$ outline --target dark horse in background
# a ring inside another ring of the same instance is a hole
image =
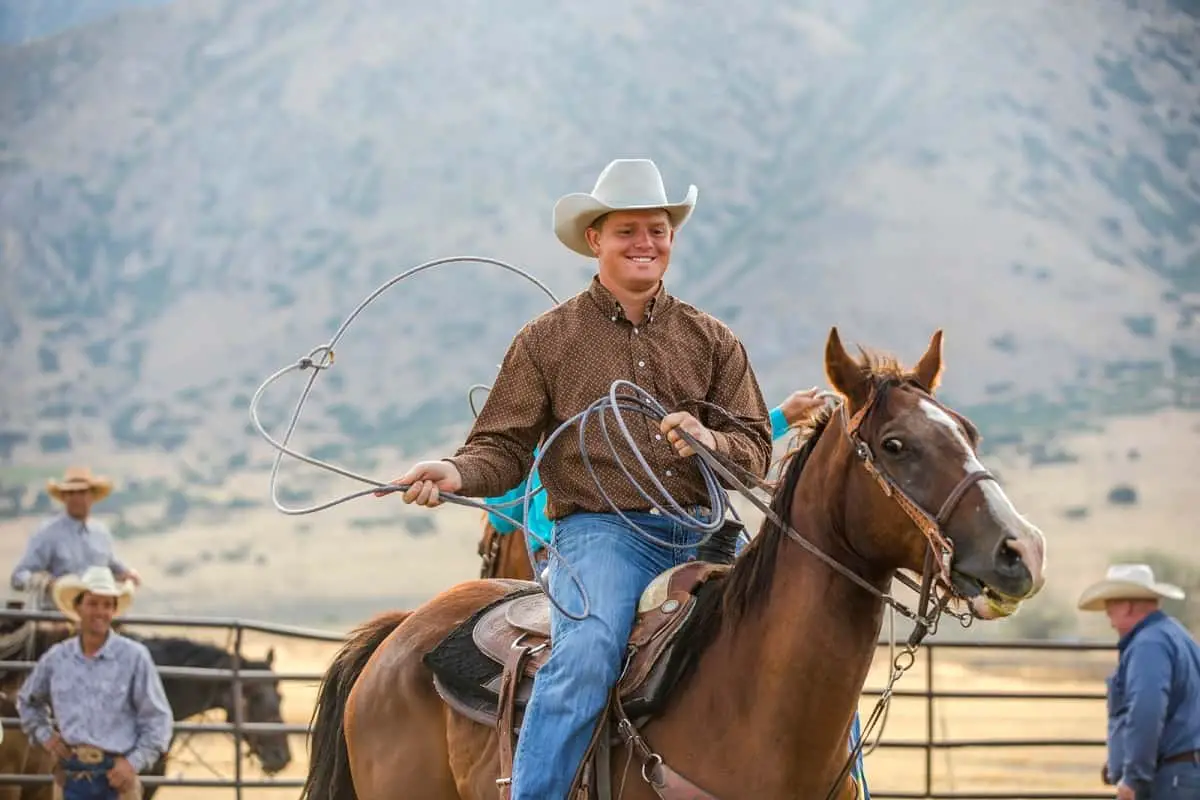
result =
[[[163,676],[163,684],[175,720],[180,721],[213,709],[223,710],[229,723],[235,722],[233,685],[231,681]],[[141,642],[148,648],[157,666],[187,667],[229,670],[233,668],[234,654],[213,644],[180,637],[141,637],[123,630],[122,634]],[[244,722],[265,723],[282,723],[280,694],[277,681],[250,680],[242,682],[242,718]],[[287,733],[254,733],[243,734],[251,755],[257,757],[265,774],[274,775],[290,764],[291,755]],[[246,671],[269,671],[273,668],[273,647],[262,661],[241,657],[240,669]],[[143,775],[161,776],[166,774],[168,755],[164,753]],[[158,787],[145,786],[144,800],[153,797]],[[172,737],[173,745],[180,735]],[[181,734],[186,738],[194,734]]]

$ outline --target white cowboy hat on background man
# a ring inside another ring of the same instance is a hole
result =
[[[68,467],[65,471],[62,480],[56,480],[52,479],[47,482],[47,493],[53,498],[62,502],[62,492],[72,491],[91,490],[95,501],[102,500],[110,494],[114,486],[110,479],[100,476],[94,476],[88,467]]]
[[[134,584],[129,579],[118,585],[109,567],[93,566],[85,570],[82,575],[65,575],[55,582],[52,588],[53,600],[61,612],[75,622],[79,622],[79,615],[75,608],[75,603],[79,596],[87,592],[99,595],[117,598],[116,616],[124,613],[132,603],[135,590]]]
[[[1114,564],[1108,568],[1106,578],[1087,587],[1082,593],[1077,604],[1080,610],[1091,611],[1101,611],[1105,609],[1105,602],[1109,600],[1158,599],[1170,599],[1181,600],[1185,598],[1185,592],[1179,587],[1168,583],[1156,581],[1152,568],[1145,564]]]
[[[662,177],[655,163],[648,159],[618,159],[611,162],[601,173],[591,193],[576,193],[565,195],[555,203],[553,215],[554,231],[561,242],[575,252],[588,257],[595,256],[586,240],[585,230],[598,218],[613,211],[651,210],[660,209],[666,211],[675,229],[682,227],[694,209],[698,191],[696,185],[690,185],[685,198],[676,204],[668,201]]]

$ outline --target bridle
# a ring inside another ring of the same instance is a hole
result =
[[[928,619],[929,608],[936,582],[940,581],[946,593],[940,603],[943,607],[952,595],[958,594],[953,586],[951,572],[954,550],[953,541],[945,534],[944,529],[968,490],[983,480],[997,481],[989,471],[982,469],[968,472],[950,491],[935,514],[931,514],[908,494],[895,480],[878,466],[869,444],[859,436],[862,424],[881,396],[880,390],[873,385],[867,402],[847,421],[845,404],[838,407],[844,430],[860,463],[885,494],[896,503],[923,534],[928,544],[921,582],[918,586],[902,573],[897,574],[897,579],[918,593],[917,624],[920,637],[909,642],[915,646],[928,631],[929,627],[922,627],[921,619]],[[946,408],[921,386],[911,383],[911,387],[921,392],[926,400],[953,417]]]
[[[974,610],[961,613],[948,610],[948,602],[955,597],[965,599],[953,586],[951,571],[954,550],[952,541],[943,530],[968,490],[980,481],[997,479],[987,470],[975,470],[964,476],[951,490],[936,513],[932,514],[916,501],[885,471],[879,466],[869,445],[860,435],[862,425],[876,407],[887,385],[873,385],[866,402],[850,417],[846,402],[839,399],[835,413],[841,418],[843,434],[848,438],[858,461],[886,495],[900,507],[926,538],[928,546],[919,584],[903,573],[897,573],[895,578],[918,594],[917,609],[912,610],[809,542],[734,475],[720,458],[693,440],[689,441],[698,456],[765,515],[768,519],[789,537],[840,574],[916,624],[907,644],[913,649],[930,633],[936,630],[938,617],[943,613],[956,617],[965,628],[972,621]],[[950,412],[926,390],[913,381],[901,384],[920,391],[928,401],[944,412]],[[692,438],[681,430],[684,439]],[[935,597],[941,588],[941,598]]]
[[[873,385],[867,400],[853,416],[849,415],[845,401],[840,401],[836,410],[856,458],[888,497],[895,501],[926,538],[927,544],[920,585],[900,572],[894,577],[918,593],[918,605],[915,611],[909,609],[807,540],[736,477],[722,460],[681,429],[676,429],[703,461],[754,505],[787,536],[839,573],[915,623],[914,629],[902,651],[894,657],[888,681],[854,748],[829,790],[825,800],[833,799],[858,758],[869,733],[879,723],[891,700],[896,682],[915,662],[915,652],[921,641],[936,629],[941,614],[955,615],[966,628],[973,620],[974,610],[960,614],[947,609],[950,599],[960,595],[954,587],[951,577],[954,550],[952,540],[942,531],[967,491],[980,481],[997,479],[986,470],[974,470],[963,477],[950,491],[935,514],[931,514],[898,485],[877,463],[870,447],[860,434],[862,425],[890,385],[885,383]],[[668,768],[661,756],[654,752],[622,711],[618,700],[617,708],[622,717],[619,729],[628,746],[643,758],[642,777],[661,795],[661,776]],[[911,380],[903,384],[919,391],[941,411],[950,412],[924,388]],[[763,481],[750,474],[750,482],[763,487]],[[936,598],[938,583],[943,591],[940,598]]]

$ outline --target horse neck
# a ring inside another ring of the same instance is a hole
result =
[[[227,709],[229,693],[228,685],[219,681],[174,677],[164,678],[164,689],[175,719],[180,720],[214,709]],[[162,660],[160,656],[154,660],[161,666],[198,667],[228,669],[232,668],[232,657],[220,658],[217,664],[212,664],[211,660],[195,661],[189,658]]]
[[[776,785],[827,787],[846,762],[848,732],[875,649],[882,618],[882,602],[783,534],[773,543],[766,539],[755,546],[775,546],[775,560],[774,577],[754,608],[741,617],[726,612],[715,640],[705,651],[689,694],[699,702],[698,708],[720,709],[717,718],[732,721],[720,727],[731,733],[720,745],[727,752],[740,751],[747,762],[779,772],[774,778]],[[797,532],[823,552],[853,564],[841,533],[841,501],[846,470],[829,471],[816,466],[820,458],[841,453],[838,442],[820,441],[796,487],[789,522]]]

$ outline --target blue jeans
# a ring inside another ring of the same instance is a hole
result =
[[[85,763],[73,757],[62,761],[61,765],[66,774],[63,790],[63,800],[117,800],[118,792],[108,783],[107,772],[115,765],[112,757],[106,755],[101,762],[96,764]]]
[[[1140,792],[1137,796],[1137,800],[1197,800],[1200,796],[1200,765],[1187,762],[1161,765],[1156,771],[1150,795],[1146,797]]]
[[[613,686],[619,678],[638,600],[649,582],[663,571],[693,558],[700,535],[659,516],[646,513],[626,513],[629,518],[654,537],[687,547],[668,549],[645,540],[615,514],[578,512],[556,522],[553,542],[585,588],[590,614],[583,620],[572,620],[551,606],[551,654],[536,676],[514,754],[511,800],[564,800]],[[558,604],[578,617],[585,607],[572,575],[558,558],[550,559],[549,590]]]

